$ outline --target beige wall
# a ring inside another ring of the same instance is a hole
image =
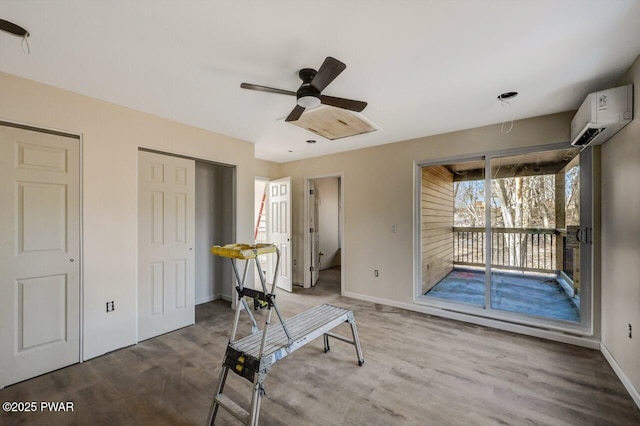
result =
[[[414,233],[413,219],[414,199],[414,161],[433,160],[508,149],[568,141],[573,111],[514,122],[512,133],[501,134],[499,125],[489,126],[310,159],[280,164],[280,176],[292,176],[294,258],[298,260],[294,275],[295,282],[302,282],[303,230],[303,193],[304,177],[344,173],[344,238],[342,246],[345,281],[342,289],[348,294],[369,298],[412,303],[414,288],[413,273],[414,259],[413,255]],[[379,269],[379,278],[374,278],[373,269]],[[392,224],[397,226],[397,233],[391,233]]]
[[[601,234],[602,294],[602,341],[636,389],[636,395],[640,390],[640,137],[640,56],[626,73],[620,84],[634,83],[634,120],[601,147],[601,214],[602,230]],[[628,324],[632,325],[634,334],[632,340],[628,336]]]
[[[254,172],[256,177],[264,178],[268,178],[269,180],[276,179],[280,177],[280,164],[271,162],[265,160],[255,159],[254,162]]]
[[[72,93],[0,72],[0,119],[82,134],[83,212],[84,353],[85,360],[136,342],[137,218],[137,150],[139,146],[237,166],[236,196],[237,208],[236,228],[238,241],[251,241],[253,212],[254,146],[245,142]],[[107,300],[115,300],[115,311],[107,314],[104,307]]]

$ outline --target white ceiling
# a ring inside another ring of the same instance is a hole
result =
[[[521,92],[512,102],[515,120],[578,108],[587,93],[612,86],[640,53],[640,0],[460,0],[456,1],[300,0],[171,1],[167,0],[92,1],[72,0],[0,0],[0,17],[29,29],[32,55],[23,54],[18,37],[0,33],[0,71],[6,72],[255,143],[257,158],[281,162],[502,122],[504,112],[495,96],[508,90]],[[283,121],[295,104],[295,97],[239,89],[241,81],[295,91],[300,84],[296,71],[304,67],[318,68],[327,55],[345,62],[348,68],[322,93],[329,95],[367,101],[369,105],[361,114],[381,130],[332,142]],[[312,145],[304,142],[311,137],[319,142]]]

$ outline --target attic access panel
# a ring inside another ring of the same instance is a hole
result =
[[[298,120],[290,123],[312,132],[330,140],[334,140],[376,131],[377,129],[350,111],[343,109],[326,106],[305,112]]]

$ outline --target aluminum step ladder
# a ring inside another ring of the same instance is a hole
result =
[[[318,337],[323,336],[325,353],[330,350],[329,337],[354,345],[359,365],[363,366],[364,362],[354,316],[352,311],[327,304],[323,304],[285,320],[278,309],[275,300],[275,290],[280,261],[280,252],[274,244],[234,244],[224,246],[213,246],[210,251],[215,255],[230,258],[238,284],[236,288],[238,299],[232,330],[226,351],[216,391],[209,414],[207,425],[214,425],[219,407],[225,409],[243,424],[253,426],[258,424],[261,399],[265,394],[264,381],[272,365]],[[251,382],[252,386],[251,406],[248,411],[223,393],[229,370]],[[276,264],[271,292],[267,291],[265,276],[257,256],[276,253]],[[267,310],[263,331],[259,330],[255,319],[244,298],[246,295],[267,304]],[[247,271],[252,259],[255,264],[261,281],[262,291],[244,288]],[[241,310],[247,311],[252,323],[252,334],[236,340],[236,336]],[[346,322],[351,326],[352,340],[330,332],[334,328]],[[270,326],[273,307],[280,321],[278,325]],[[236,260],[245,260],[242,278],[240,276]]]

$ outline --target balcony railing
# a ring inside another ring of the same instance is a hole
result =
[[[556,245],[559,232],[555,229],[519,228],[491,228],[491,267],[516,270],[546,272],[557,271],[557,262]],[[485,251],[486,237],[485,228],[475,227],[453,227],[453,240],[454,250],[453,259],[455,265],[485,266]]]

